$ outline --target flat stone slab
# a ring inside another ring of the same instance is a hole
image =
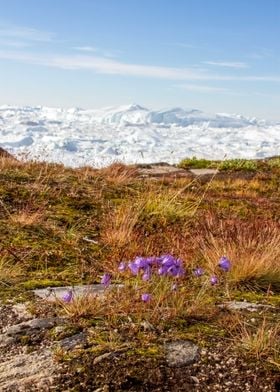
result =
[[[163,163],[161,164],[157,164],[141,165],[138,169],[138,173],[141,177],[145,178],[146,177],[168,177],[177,178],[186,177],[190,177],[190,173],[186,170],[177,167]]]
[[[102,284],[94,284],[92,285],[80,285],[74,286],[54,287],[50,287],[42,289],[37,289],[33,290],[34,294],[39,297],[45,300],[53,302],[57,300],[63,300],[63,297],[72,289],[74,298],[82,296],[89,295],[101,296],[104,292],[106,290]],[[110,289],[116,287],[121,287],[121,285],[110,285]]]
[[[7,327],[4,331],[7,336],[13,336],[25,334],[30,334],[35,332],[33,331],[39,331],[43,329],[51,329],[51,328],[59,323],[63,322],[63,319],[57,318],[36,318],[31,320],[17,324]]]
[[[165,345],[165,347],[167,364],[172,367],[179,367],[191,364],[195,362],[199,359],[199,347],[191,341],[183,340],[179,340],[177,341],[170,342]]]
[[[263,309],[273,309],[273,307],[272,305],[260,304],[253,303],[245,301],[230,301],[223,304],[219,305],[219,307],[226,308],[232,310],[246,310],[251,312],[255,312],[260,310]]]
[[[214,175],[219,173],[219,170],[217,169],[189,169],[189,173],[190,171],[193,175],[198,176]]]

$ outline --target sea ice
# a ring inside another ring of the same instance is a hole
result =
[[[195,109],[183,109],[179,108],[164,110],[150,110],[138,105],[131,105],[93,110],[85,110],[78,108],[65,109],[61,108],[38,107],[19,107],[4,105],[0,107],[0,146],[17,155],[26,153],[28,157],[43,160],[62,163],[66,165],[75,167],[84,165],[103,166],[118,161],[129,163],[149,163],[163,161],[170,163],[178,163],[182,158],[195,156],[201,158],[215,159],[234,158],[259,158],[276,155],[280,155],[280,122],[274,122],[221,113],[215,115],[205,113]]]

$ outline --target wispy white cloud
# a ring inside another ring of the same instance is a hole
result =
[[[114,51],[110,50],[104,50],[97,47],[91,46],[76,46],[71,49],[73,49],[77,51],[87,53],[87,54],[94,53],[99,54],[97,55],[107,57],[111,58],[114,58],[123,52],[115,50]]]
[[[201,63],[208,65],[221,67],[232,68],[240,69],[249,68],[249,66],[247,63],[241,62],[234,62],[216,61],[205,61]]]
[[[24,41],[37,42],[45,42],[45,43],[53,41],[55,37],[55,34],[50,32],[38,30],[38,29],[26,27],[18,26],[14,25],[0,24],[0,36],[1,38],[10,39],[15,39]]]
[[[2,51],[0,53],[0,58],[2,59],[18,61],[32,64],[72,70],[91,70],[98,73],[123,75],[128,76],[153,77],[155,78],[180,80],[181,79],[204,79],[203,74],[199,71],[186,68],[176,68],[150,65],[130,64],[100,56],[86,55],[64,55],[48,54],[44,55],[40,54],[14,51]],[[208,78],[206,74],[204,78]]]
[[[95,47],[91,46],[75,46],[77,47],[73,47],[73,49],[78,51],[85,52],[97,52],[99,49]]]
[[[42,54],[14,51],[2,51],[0,53],[0,59],[10,60],[32,64],[71,70],[90,70],[102,74],[107,74],[127,76],[144,77],[159,79],[196,81],[200,80],[219,81],[249,81],[280,82],[280,75],[254,75],[248,76],[226,75],[217,74],[204,70],[192,68],[180,68],[139,64],[127,63],[100,56],[86,55],[76,55]]]

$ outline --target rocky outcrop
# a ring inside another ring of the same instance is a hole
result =
[[[53,375],[57,369],[57,365],[53,359],[53,354],[50,349],[46,348],[30,353],[23,353],[13,356],[0,364],[0,391],[49,391],[53,381]]]
[[[7,158],[15,160],[17,159],[12,155],[6,151],[6,150],[1,147],[0,148],[0,159],[3,158]]]

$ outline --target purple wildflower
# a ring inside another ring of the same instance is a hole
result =
[[[130,270],[133,275],[137,275],[139,271],[139,267],[133,262],[129,262],[128,265],[128,266]]]
[[[204,270],[200,267],[197,267],[193,272],[196,277],[199,277],[203,275],[204,274]]]
[[[66,303],[70,303],[73,299],[73,292],[72,290],[68,290],[68,292],[62,296],[62,300]]]
[[[136,257],[132,263],[131,261],[128,265],[129,268],[134,276],[138,274],[140,269],[145,269],[150,266],[151,262],[151,258],[137,257]]]
[[[152,272],[151,269],[151,267],[147,266],[149,267],[145,268],[144,273],[142,277],[143,280],[146,281],[150,280]]]
[[[212,286],[219,284],[218,283],[218,278],[214,275],[212,275],[210,279],[210,282]]]
[[[148,265],[149,267],[151,262],[150,258],[140,257],[136,257],[134,261],[134,264],[140,269],[144,269],[148,267]]]
[[[174,259],[172,255],[162,255],[160,259],[160,267],[158,271],[158,274],[161,275],[166,275],[168,274],[169,270],[174,264]]]
[[[128,267],[133,275],[138,275],[139,271],[143,271],[142,280],[149,280],[151,277],[153,269],[156,267],[158,268],[158,274],[161,275],[168,276],[179,277],[183,276],[185,272],[182,266],[182,261],[173,257],[172,255],[167,254],[159,257],[137,257],[132,261],[128,263]],[[121,263],[118,269],[122,271],[125,267],[124,263]]]
[[[161,259],[161,265],[159,269],[158,270],[158,274],[161,275],[170,275],[174,277],[180,277],[184,275],[184,270],[182,267],[182,262],[180,259],[176,259],[171,255],[163,255]]]
[[[170,275],[177,278],[182,277],[184,274],[184,270],[181,266],[180,264],[174,264],[173,266],[169,268],[168,273]]]
[[[127,266],[125,262],[121,262],[118,267],[118,269],[120,272],[124,272],[125,271]]]
[[[111,281],[111,275],[109,273],[105,273],[102,277],[101,280],[101,284],[102,284],[106,287],[108,287],[110,285]]]
[[[161,264],[164,266],[169,267],[173,265],[175,261],[175,259],[172,255],[168,254],[166,255],[161,256]]]
[[[147,293],[145,293],[141,295],[141,298],[143,302],[149,302],[151,299],[151,295]]]
[[[220,258],[218,265],[224,272],[228,272],[229,271],[231,267],[231,263],[229,259],[226,257],[224,256]]]

